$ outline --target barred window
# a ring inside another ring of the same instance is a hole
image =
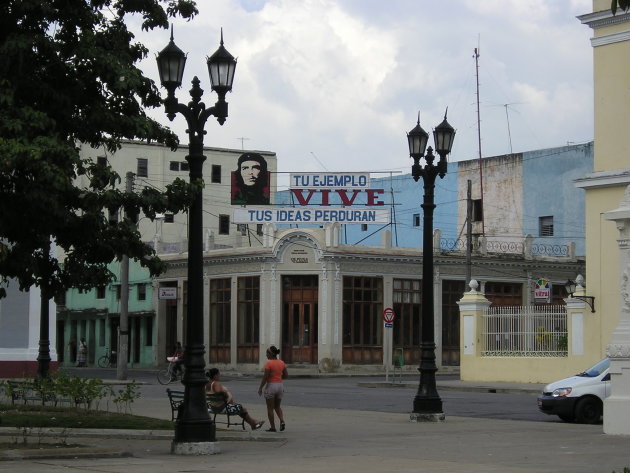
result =
[[[418,346],[420,342],[421,324],[421,298],[422,291],[420,279],[393,279],[393,308],[396,315],[396,322],[393,329],[393,338],[394,346],[408,349]]]
[[[212,165],[211,170],[211,182],[214,183],[221,183],[221,166],[219,165]]]
[[[144,158],[137,158],[137,173],[136,173],[138,177],[148,177],[148,159]]]
[[[231,278],[222,278],[220,279],[211,279],[210,282],[210,345],[219,345],[230,346],[231,320]]]
[[[144,283],[139,283],[137,288],[138,290],[137,294],[138,300],[142,301],[146,300],[147,291],[146,290],[146,284]]]
[[[383,291],[383,283],[382,278],[360,277],[353,277],[345,276],[343,280],[343,345],[348,346],[380,345],[382,341],[382,322],[381,315],[383,307],[382,301]]]
[[[219,234],[222,235],[229,235],[230,218],[229,215],[224,214],[220,214],[219,217]]]
[[[539,237],[548,237],[554,235],[554,231],[553,216],[544,216],[539,218]]]
[[[249,345],[253,344],[257,345],[259,341],[259,321],[260,299],[260,277],[238,277],[238,345]]]

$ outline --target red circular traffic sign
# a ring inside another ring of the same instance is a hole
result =
[[[393,322],[395,317],[395,313],[393,309],[390,307],[388,307],[383,310],[382,317],[384,321],[384,322],[389,323]]]

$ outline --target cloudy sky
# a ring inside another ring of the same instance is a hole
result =
[[[175,20],[175,43],[188,54],[184,87],[177,92],[180,101],[189,101],[188,89],[194,74],[200,78],[207,105],[213,104],[217,96],[211,93],[205,59],[217,49],[222,26],[226,48],[238,59],[233,92],[228,94],[229,116],[222,128],[214,119],[206,124],[206,146],[276,151],[279,172],[357,171],[409,173],[411,163],[405,133],[414,127],[420,111],[420,123],[427,132],[440,123],[448,105],[448,121],[457,131],[451,161],[474,159],[479,157],[475,60],[473,51],[478,47],[481,148],[483,157],[590,141],[593,137],[592,52],[589,40],[593,32],[575,17],[592,11],[592,0],[324,0],[198,0],[200,15],[190,22]],[[138,36],[155,54],[168,43],[169,35],[164,29]],[[178,115],[170,125],[187,144],[184,119]],[[142,65],[147,75],[158,81],[153,53]],[[162,110],[150,112],[163,123],[169,123]]]

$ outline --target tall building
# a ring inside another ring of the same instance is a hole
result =
[[[213,246],[226,248],[245,245],[257,245],[257,239],[249,238],[248,230],[253,232],[257,229],[244,229],[233,224],[231,220],[232,207],[231,200],[232,172],[236,171],[238,158],[246,152],[241,150],[204,147],[205,160],[203,172],[205,186],[203,191],[204,213],[203,229],[206,243],[211,242]],[[109,164],[121,177],[120,189],[125,189],[125,177],[128,172],[133,172],[133,189],[137,191],[145,186],[162,190],[177,177],[188,181],[189,175],[188,163],[185,159],[188,151],[187,146],[181,146],[175,152],[160,144],[131,141],[125,141],[121,149],[112,154],[103,149],[93,149],[84,145],[81,150],[82,157],[92,159],[97,162]],[[156,247],[159,253],[179,253],[187,250],[188,218],[187,213],[181,212],[177,214],[165,214],[152,221],[142,215],[139,216],[138,228],[144,240]],[[275,153],[266,151],[255,151],[266,159],[270,177],[271,202],[275,198],[277,159]],[[79,185],[86,185],[85,178],[79,181]],[[117,213],[110,218],[120,218]],[[247,237],[243,242],[243,234]]]
[[[423,188],[408,175],[371,179],[369,191],[334,189],[297,189],[275,194],[277,207],[295,209],[346,209],[370,205],[386,209],[392,217],[392,224],[310,224],[295,218],[291,226],[268,222],[262,228],[262,246],[212,250],[203,254],[206,279],[203,317],[208,363],[227,369],[258,369],[263,360],[260,355],[270,343],[280,347],[284,361],[319,371],[342,371],[349,368],[379,371],[390,365],[395,354],[401,355],[408,366],[418,361],[421,305],[422,224],[420,202]],[[592,144],[577,145],[484,159],[484,199],[474,186],[479,184],[478,161],[451,164],[451,172],[438,184],[434,240],[434,263],[435,335],[438,363],[442,368],[459,365],[460,350],[458,301],[466,289],[466,241],[461,232],[466,215],[467,181],[472,180],[471,204],[475,209],[471,276],[481,282],[481,289],[495,305],[525,305],[535,303],[534,290],[537,281],[547,280],[551,287],[550,302],[563,303],[565,282],[583,272],[585,263],[575,250],[583,247],[583,197],[572,180],[592,169]],[[168,271],[155,280],[159,290],[169,288],[169,299],[158,299],[158,319],[166,334],[185,324],[186,262],[182,255],[167,255]],[[391,308],[396,318],[391,327],[383,324],[382,315]],[[331,181],[325,172],[317,182]]]
[[[59,303],[56,327],[56,345],[62,365],[73,366],[76,360],[76,345],[81,338],[86,338],[88,349],[88,363],[93,364],[108,350],[117,350],[119,337],[121,280],[120,275],[120,263],[114,261],[109,267],[117,278],[111,284],[84,292],[71,288]],[[232,174],[237,168],[238,159],[246,151],[206,147],[203,152],[207,159],[204,163],[204,246],[206,250],[261,245],[260,228],[234,224],[231,219],[233,207],[231,203]],[[81,150],[82,157],[92,159],[98,163],[110,165],[121,177],[119,189],[126,189],[126,173],[132,172],[132,187],[135,192],[146,186],[162,190],[177,177],[188,181],[187,147],[181,147],[175,152],[159,144],[124,141],[121,149],[112,154],[105,151],[84,146]],[[164,349],[164,339],[181,340],[181,326],[168,326],[168,333],[159,332],[155,309],[157,298],[149,273],[136,262],[130,260],[129,283],[129,365],[133,367],[155,366],[158,361],[156,347],[159,342]],[[188,220],[185,212],[174,214],[164,214],[152,221],[142,214],[138,217],[138,228],[144,241],[153,247],[159,255],[187,253]],[[255,151],[266,159],[270,177],[270,198],[272,202],[275,196],[277,163],[275,152]],[[110,219],[122,218],[118,210],[109,215]],[[87,185],[86,180],[79,180],[77,185]]]
[[[630,81],[630,65],[625,59],[630,53],[630,14],[619,9],[614,16],[611,11],[611,2],[606,0],[593,0],[593,11],[578,18],[593,30],[592,38],[594,77],[594,129],[595,144],[593,172],[585,174],[578,182],[578,187],[585,190],[587,228],[586,235],[586,255],[589,262],[586,273],[586,294],[596,299],[598,329],[592,338],[593,351],[601,358],[606,354],[611,357],[611,376],[613,396],[604,404],[604,432],[617,434],[630,434],[630,329],[629,266],[627,226],[630,220],[613,211],[630,204],[628,197],[630,181],[630,138],[626,131],[630,118],[630,101],[628,95],[628,85]]]

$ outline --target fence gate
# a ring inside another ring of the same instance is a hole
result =
[[[481,356],[490,357],[496,356],[527,357],[567,357],[568,351],[567,314],[565,305],[532,305],[526,306],[489,307],[482,316],[481,339]]]

